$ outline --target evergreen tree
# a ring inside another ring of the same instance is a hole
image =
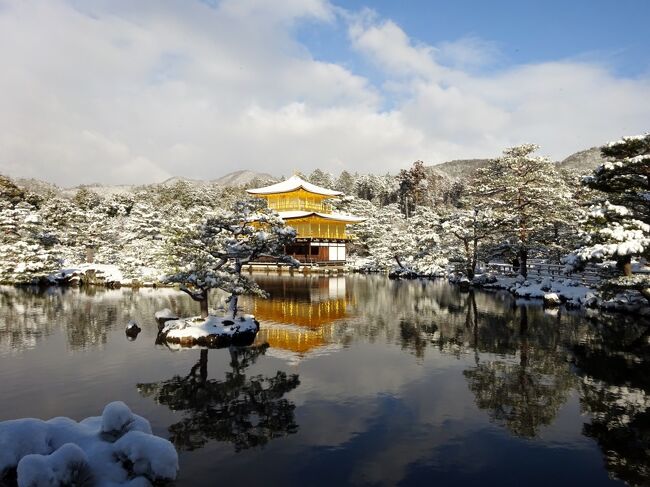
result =
[[[332,175],[319,169],[315,169],[311,174],[308,180],[313,184],[322,187],[326,188],[331,189],[335,186],[334,184]]]
[[[414,162],[411,168],[407,170],[401,170],[397,177],[399,188],[400,207],[407,218],[412,214],[416,207],[423,204],[428,190],[428,182],[427,175],[423,162],[418,160]]]
[[[346,195],[352,195],[354,189],[355,181],[355,177],[350,174],[349,171],[342,171],[337,180],[335,187],[336,190],[342,192]]]
[[[639,257],[650,258],[650,134],[640,136],[630,136],[604,146],[600,151],[607,162],[597,168],[591,176],[586,177],[584,181],[587,186],[602,193],[605,197],[595,200],[590,212],[586,228],[586,244],[568,256],[566,260],[570,268],[580,268],[587,262],[615,261],[620,276],[603,282],[605,289],[609,291],[637,289],[650,301],[650,275],[632,275],[632,260]]]
[[[472,279],[475,275],[476,267],[485,242],[489,240],[499,225],[491,210],[481,211],[477,208],[469,210],[454,210],[442,223],[443,232],[452,237],[456,242],[448,242],[447,248],[451,251],[448,256],[463,262],[467,278]]]
[[[256,283],[242,274],[243,266],[261,257],[271,257],[289,262],[290,258],[284,256],[284,247],[295,239],[295,229],[285,226],[283,220],[275,213],[265,208],[260,200],[239,201],[231,211],[221,210],[216,211],[198,223],[186,222],[185,226],[177,225],[174,234],[170,235],[166,249],[170,259],[169,266],[171,273],[166,280],[173,283],[181,283],[180,289],[201,305],[201,317],[208,317],[208,298],[210,289],[220,289],[230,294],[229,307],[233,317],[237,314],[238,296],[244,294],[265,295]]]
[[[15,199],[0,200],[0,232],[2,239],[0,246],[0,282],[22,284],[30,284],[42,282],[44,278],[58,269],[60,262],[56,249],[57,240],[47,228],[41,217],[37,212],[35,207],[24,201],[12,204]]]
[[[571,194],[561,176],[552,163],[546,158],[531,155],[539,148],[535,144],[524,144],[505,150],[502,157],[492,160],[484,167],[477,170],[471,194],[475,199],[479,211],[492,211],[496,219],[500,220],[499,233],[502,238],[499,248],[500,252],[513,252],[520,262],[521,274],[527,277],[527,264],[531,251],[543,254],[549,243],[549,235],[546,231],[556,220],[564,218],[571,206]]]

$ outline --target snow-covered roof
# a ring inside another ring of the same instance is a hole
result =
[[[259,195],[263,195],[279,193],[284,193],[302,189],[310,193],[333,197],[342,195],[343,193],[325,188],[314,185],[304,180],[298,176],[295,175],[283,181],[266,187],[246,190],[250,194]]]
[[[365,218],[364,218],[336,213],[325,213],[305,211],[281,211],[277,213],[284,220],[290,219],[303,218],[311,216],[317,216],[325,219],[339,221],[349,223],[359,223],[365,221]]]

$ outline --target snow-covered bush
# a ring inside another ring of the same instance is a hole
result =
[[[16,470],[18,487],[42,487],[70,485],[92,485],[98,487],[124,485],[147,485],[151,482],[175,480],[178,470],[178,455],[173,445],[165,439],[152,435],[151,426],[146,419],[133,413],[124,403],[118,401],[106,405],[101,417],[89,417],[78,423],[68,418],[60,417],[44,421],[36,419],[22,419],[0,422],[0,479],[12,470]]]

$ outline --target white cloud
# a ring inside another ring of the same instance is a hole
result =
[[[425,134],[421,158],[430,162],[440,162],[454,158],[484,157],[498,154],[502,148],[528,141],[539,143],[543,152],[558,160],[578,150],[600,144],[621,135],[646,131],[650,113],[650,107],[640,101],[650,98],[650,79],[617,79],[605,68],[596,64],[562,61],[518,66],[485,74],[472,73],[472,69],[480,65],[484,58],[497,63],[500,57],[494,45],[473,38],[429,48],[415,44],[396,24],[389,22],[367,22],[368,15],[364,13],[362,22],[351,22],[349,32],[352,44],[383,69],[390,80],[391,91],[399,92],[404,101],[399,108],[405,124],[416,127]]]
[[[430,79],[436,78],[440,73],[441,67],[434,62],[432,56],[434,48],[424,45],[414,45],[403,30],[396,24],[389,20],[376,23],[374,17],[366,12],[350,22],[349,33],[353,47],[367,56],[387,72],[394,76],[423,76]]]
[[[262,0],[225,0],[212,7],[203,3],[175,0],[165,2],[91,1],[72,3],[63,0],[0,2],[0,114],[0,171],[15,176],[41,177],[64,185],[88,182],[125,183],[151,182],[173,175],[210,179],[241,167],[286,175],[297,169],[307,172],[317,167],[337,172],[342,169],[379,172],[394,171],[419,158],[432,163],[454,158],[495,155],[504,147],[527,139],[541,144],[544,151],[556,158],[624,134],[647,130],[650,108],[641,101],[650,98],[648,79],[619,79],[597,64],[560,62],[511,67],[481,75],[475,69],[500,61],[493,45],[472,37],[431,46],[414,41],[396,24],[366,11],[360,14],[347,13],[323,0],[269,2]],[[375,87],[365,76],[342,65],[317,60],[295,37],[295,27],[305,23],[348,24],[350,48],[384,72],[383,84]]]
[[[443,64],[463,69],[470,69],[493,65],[494,64],[500,62],[503,56],[495,43],[484,40],[474,36],[469,36],[453,41],[447,41],[437,44],[436,59]]]

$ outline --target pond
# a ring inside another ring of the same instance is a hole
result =
[[[255,278],[272,296],[267,300],[245,298],[239,303],[263,324],[254,344],[248,348],[175,350],[155,344],[157,328],[153,314],[164,307],[183,315],[197,314],[199,308],[184,294],[170,289],[112,290],[51,289],[44,291],[0,287],[0,421],[20,417],[48,418],[63,415],[78,419],[99,414],[106,403],[119,399],[150,420],[155,433],[171,440],[179,451],[181,468],[176,486],[206,486],[228,481],[240,485],[591,485],[650,485],[650,332],[639,319],[563,310],[544,310],[537,302],[516,300],[506,293],[464,293],[442,281],[391,281],[382,276],[329,277],[260,275]],[[128,341],[123,330],[132,318],[144,329],[135,341]]]

